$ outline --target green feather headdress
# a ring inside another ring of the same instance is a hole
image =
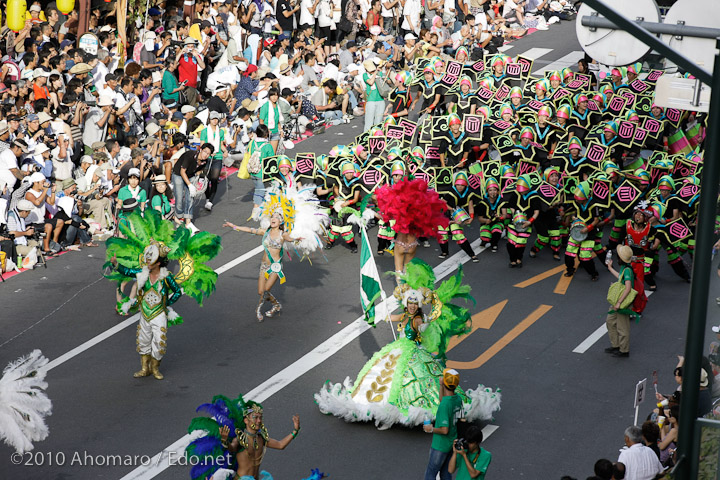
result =
[[[169,248],[168,259],[178,261],[180,268],[175,277],[176,282],[182,286],[183,293],[193,298],[201,305],[204,299],[214,291],[218,275],[205,263],[217,256],[221,249],[221,237],[207,232],[199,232],[194,235],[183,225],[175,229],[173,223],[162,219],[161,215],[154,210],[146,210],[144,214],[134,210],[127,218],[128,222],[120,225],[120,231],[125,238],[113,237],[107,240],[106,261],[104,269],[111,266],[110,260],[115,258],[119,264],[132,269],[140,269],[144,266],[143,253],[146,247],[152,242],[162,243]],[[104,276],[108,279],[119,282],[131,281],[135,278],[128,278],[114,270]]]

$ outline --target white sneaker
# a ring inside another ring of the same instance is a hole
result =
[[[556,16],[552,16],[547,22],[548,25],[556,23],[560,21],[560,18]]]
[[[199,230],[192,222],[185,225],[191,231],[192,235],[193,235],[200,231]]]
[[[353,108],[353,114],[356,116],[360,116],[364,115],[364,111],[362,108],[358,107],[357,106],[354,110]]]
[[[212,211],[213,205],[213,204],[211,201],[207,200],[204,206],[204,208],[208,211]]]

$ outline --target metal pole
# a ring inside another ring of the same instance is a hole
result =
[[[714,132],[720,125],[720,55],[715,54],[714,75],[710,84],[712,89],[709,114],[708,129],[712,132],[707,135],[703,165],[700,205],[697,220],[697,240],[694,258],[689,304],[689,311],[686,338],[685,359],[683,370],[682,394],[680,406],[678,446],[678,464],[674,471],[676,480],[694,480],[698,478],[698,461],[699,451],[693,447],[695,429],[700,427],[696,424],[699,393],[700,374],[707,315],[707,302],[709,290],[716,205],[720,180],[720,140]],[[720,38],[716,43],[720,47]]]
[[[636,21],[634,24],[639,26],[654,34],[663,34],[686,37],[714,39],[720,36],[720,29],[705,27],[690,26],[679,24],[671,24],[654,22]],[[607,18],[591,15],[586,15],[581,18],[581,25],[592,28],[617,29],[615,23]]]
[[[599,0],[585,0],[585,3],[610,20],[621,30],[626,31],[670,60],[683,69],[691,73],[697,78],[707,85],[711,85],[713,78],[712,74],[706,70],[700,67],[671,48],[647,30],[637,25],[637,23],[616,12]]]

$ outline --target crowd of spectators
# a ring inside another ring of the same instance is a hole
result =
[[[0,241],[4,270],[24,261],[27,267],[38,258],[81,246],[95,246],[97,241],[117,233],[119,218],[136,202],[139,208],[155,208],[194,231],[193,210],[201,205],[211,212],[223,168],[240,160],[259,123],[268,126],[268,140],[277,154],[307,133],[363,115],[367,98],[364,74],[376,65],[387,71],[409,68],[416,58],[437,52],[452,54],[463,45],[476,56],[496,52],[506,39],[523,35],[528,27],[541,29],[567,15],[566,2],[495,0],[442,0],[421,2],[417,0],[228,0],[199,1],[193,6],[163,1],[127,25],[128,48],[123,49],[114,2],[92,3],[88,28],[98,42],[95,50],[78,48],[80,17],[77,9],[65,16],[54,3],[28,5],[26,26],[17,33],[4,26],[0,32]]]

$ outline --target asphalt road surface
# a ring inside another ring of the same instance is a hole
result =
[[[224,219],[243,224],[251,211],[251,183],[234,178],[220,186],[221,197],[211,214],[199,210],[196,226],[223,236],[223,251],[210,265],[221,272],[216,291],[200,309],[192,300],[183,297],[175,307],[186,323],[170,329],[167,354],[161,365],[164,381],[132,378],[139,366],[134,327],[114,313],[114,286],[100,277],[104,248],[89,248],[52,259],[48,268],[23,273],[0,285],[0,363],[5,364],[38,347],[52,361],[47,392],[54,404],[47,440],[36,443],[34,454],[17,459],[10,448],[0,444],[0,479],[180,479],[189,477],[189,466],[167,465],[178,457],[171,452],[159,453],[183,437],[196,407],[218,394],[249,393],[265,405],[265,422],[272,437],[281,438],[292,430],[291,415],[299,413],[303,430],[285,451],[268,451],[262,466],[280,480],[301,479],[318,467],[335,479],[420,479],[424,473],[431,438],[418,427],[379,431],[371,424],[350,424],[319,412],[312,396],[328,380],[335,382],[354,377],[370,355],[393,339],[386,323],[367,330],[359,320],[359,256],[340,246],[326,252],[326,259],[286,262],[287,283],[273,290],[285,308],[279,316],[259,324],[254,317],[260,238],[221,229]],[[450,364],[461,370],[461,386],[472,389],[479,384],[502,389],[502,409],[487,427],[484,447],[494,454],[488,479],[558,479],[565,473],[581,479],[591,475],[597,458],[616,460],[625,429],[632,421],[635,384],[658,370],[660,391],[673,391],[675,355],[683,352],[689,287],[663,262],[655,292],[641,321],[632,325],[631,358],[617,359],[602,353],[608,342],[601,329],[607,309],[605,295],[612,278],[605,270],[594,284],[582,270],[572,279],[562,277],[562,266],[545,250],[535,259],[525,258],[524,269],[509,269],[503,241],[499,253],[481,252],[479,264],[465,263],[466,281],[473,286],[475,331],[449,351]],[[513,43],[507,54],[532,56],[535,70],[574,64],[581,56],[572,23],[563,23]],[[296,145],[296,152],[326,153],[335,143],[348,144],[362,129],[362,118]],[[440,261],[436,242],[418,250],[418,257],[447,273],[468,257],[451,242],[451,259]],[[377,259],[379,271],[393,271],[392,259],[386,255]],[[479,237],[476,224],[465,230],[473,242]],[[648,414],[653,398],[641,405],[641,418]],[[384,278],[385,292],[392,293],[392,280]],[[717,318],[717,307],[712,303],[710,322]]]

